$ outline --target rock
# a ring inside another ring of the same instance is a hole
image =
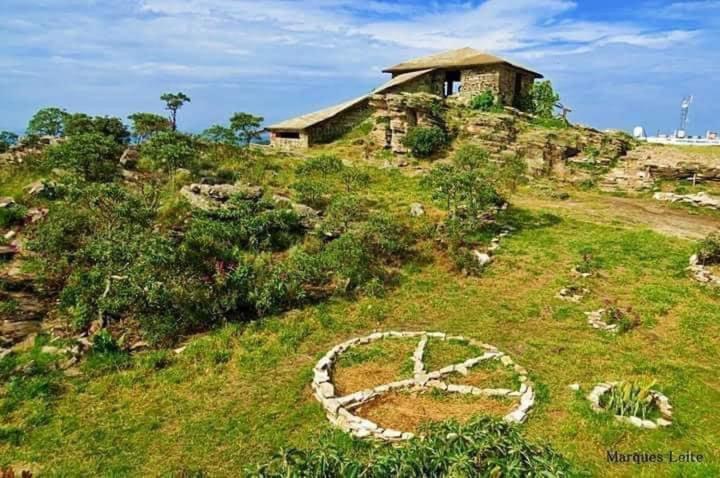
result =
[[[661,427],[666,427],[671,425],[672,423],[672,422],[663,418],[660,418],[656,420],[656,424]]]
[[[0,209],[12,207],[15,203],[15,200],[11,197],[0,197]]]
[[[137,341],[130,346],[130,351],[136,352],[137,351],[149,348],[149,344],[147,342],[143,341]]]
[[[41,352],[45,354],[56,355],[57,355],[61,353],[61,349],[57,347],[51,346],[44,346],[41,348]]]
[[[579,391],[580,389],[580,385],[576,383],[568,385],[568,388],[573,391]]]
[[[7,240],[9,241],[15,238],[16,234],[17,234],[16,231],[12,230],[10,230],[3,236],[5,240]]]
[[[418,203],[412,203],[410,206],[410,215],[413,217],[420,217],[424,215],[425,211],[422,204]]]
[[[260,187],[237,183],[233,185],[229,184],[207,185],[209,184],[193,184],[183,187],[180,192],[191,204],[194,207],[206,210],[221,208],[231,197],[236,196],[244,200],[258,200],[262,195],[264,190]]]
[[[140,156],[138,150],[134,147],[128,147],[123,153],[119,161],[121,166],[126,169],[135,169],[139,160]]]
[[[24,189],[28,195],[33,196],[37,196],[41,194],[46,191],[47,187],[43,180],[38,180],[24,187]]]
[[[392,440],[402,438],[403,434],[402,432],[395,430],[390,429],[386,429],[382,434],[382,438]]]
[[[489,264],[492,260],[491,256],[490,256],[486,253],[482,253],[474,249],[473,253],[480,267],[484,267]]]

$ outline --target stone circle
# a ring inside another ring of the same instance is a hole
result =
[[[706,266],[701,263],[697,254],[690,257],[690,265],[687,269],[692,273],[695,280],[701,283],[707,284],[711,284],[720,286],[720,278],[712,273]]]
[[[606,313],[606,309],[599,309],[591,312],[584,312],[588,319],[588,324],[590,324],[593,328],[606,331],[612,333],[618,333],[618,324],[610,324],[606,322],[603,318]]]
[[[648,429],[655,429],[659,427],[666,427],[672,424],[673,410],[668,398],[663,394],[652,389],[650,392],[653,401],[657,406],[661,416],[655,420],[642,419],[641,417],[633,416],[614,415],[615,419],[624,423],[627,423],[637,427]],[[619,382],[598,383],[593,389],[587,397],[591,404],[592,410],[598,413],[607,411],[600,403],[601,397],[612,390]]]
[[[453,336],[438,332],[377,332],[364,337],[354,338],[336,346],[318,361],[313,371],[312,387],[318,400],[326,411],[327,417],[334,425],[358,438],[373,438],[391,442],[411,439],[415,436],[411,432],[384,428],[373,422],[353,414],[352,410],[384,394],[401,390],[425,391],[436,389],[459,394],[492,397],[504,397],[517,399],[519,403],[515,409],[504,417],[505,421],[512,423],[523,423],[535,402],[535,394],[526,369],[514,362],[511,358],[493,346],[460,336]],[[354,347],[382,340],[402,338],[418,338],[418,343],[412,356],[413,368],[413,378],[388,383],[342,396],[337,396],[335,387],[332,380],[333,368],[341,354]],[[482,388],[445,382],[444,378],[456,372],[466,375],[470,369],[487,360],[499,360],[503,366],[513,369],[520,377],[521,386],[518,390]],[[448,340],[458,341],[485,350],[484,354],[434,371],[426,370],[424,359],[425,349],[429,339]]]

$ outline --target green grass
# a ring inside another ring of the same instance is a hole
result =
[[[266,461],[284,446],[312,447],[331,427],[310,388],[313,366],[330,348],[346,340],[378,330],[432,330],[473,338],[496,346],[530,371],[539,400],[521,432],[535,442],[548,444],[594,476],[713,476],[720,474],[720,379],[716,371],[720,353],[720,294],[689,279],[685,270],[694,243],[667,237],[638,226],[598,224],[578,211],[571,219],[543,209],[514,209],[504,220],[516,230],[504,240],[493,263],[480,278],[461,277],[431,243],[424,245],[419,258],[400,269],[397,284],[382,296],[336,299],[244,325],[231,324],[211,333],[189,338],[181,354],[165,350],[137,354],[89,357],[83,366],[85,376],[69,379],[51,371],[14,386],[6,383],[13,370],[31,363],[48,372],[54,359],[38,352],[43,339],[29,351],[0,360],[0,399],[9,412],[0,417],[0,464],[28,468],[40,476],[169,476],[179,472],[201,471],[210,476],[237,476],[250,464]],[[646,431],[619,424],[605,415],[592,412],[584,395],[598,382],[619,380],[654,381],[674,406],[675,421],[668,430]],[[415,179],[398,171],[368,168],[371,179],[366,195],[372,209],[407,215],[412,202],[423,202],[428,214],[415,220],[418,227],[429,227],[442,215]],[[706,455],[705,464],[634,467],[606,464],[605,450],[662,452],[688,450]],[[242,157],[223,158],[223,167],[270,187],[294,182],[293,168],[277,166],[299,163],[299,158],[269,157],[250,169]],[[603,307],[608,300],[633,309],[642,320],[638,327],[620,336],[598,333],[587,325],[584,312]],[[569,272],[589,250],[599,272],[582,282],[592,292],[578,305],[554,298],[561,287],[578,280]],[[450,343],[439,346],[431,342],[427,351],[428,368],[447,365],[474,355],[477,351]],[[389,361],[392,355],[375,346],[342,355],[342,365]],[[406,363],[394,363],[400,374],[411,372]],[[580,383],[584,391],[576,393],[567,389],[570,383]],[[18,189],[10,181],[0,195]]]
[[[547,396],[523,429],[533,439],[549,444],[597,475],[623,476],[629,469],[605,465],[605,449],[662,451],[687,449],[706,454],[708,464],[633,469],[648,476],[708,476],[719,472],[717,446],[720,441],[720,412],[715,405],[720,398],[720,381],[716,373],[720,324],[717,318],[718,297],[685,277],[684,268],[693,244],[640,229],[629,230],[570,220],[540,222],[543,212],[522,211],[527,225],[505,241],[493,266],[480,279],[459,278],[442,260],[406,268],[399,285],[382,300],[385,309],[382,330],[438,330],[468,336],[496,345],[528,369],[534,380],[543,384]],[[309,389],[312,365],[331,347],[351,337],[367,334],[379,325],[363,312],[376,298],[363,298],[356,301],[336,300],[241,327],[234,325],[192,340],[183,354],[164,356],[161,368],[155,355],[139,354],[129,367],[90,378],[67,380],[42,424],[25,430],[18,446],[13,429],[25,429],[20,422],[2,423],[7,440],[0,444],[0,464],[31,463],[49,476],[135,474],[155,476],[187,469],[201,469],[213,476],[233,476],[249,463],[266,460],[281,446],[309,446],[329,425]],[[676,423],[667,431],[640,431],[603,419],[588,411],[587,402],[567,389],[567,384],[579,382],[587,392],[597,381],[654,379],[675,407]],[[600,306],[607,297],[633,306],[643,319],[642,325],[619,338],[597,333],[586,325],[583,312]],[[553,296],[570,278],[570,269],[589,247],[603,263],[602,273],[587,280],[592,292],[583,304],[560,303]]]

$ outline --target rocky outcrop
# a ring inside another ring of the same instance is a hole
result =
[[[263,196],[263,191],[261,187],[257,186],[252,186],[240,183],[234,184],[219,184],[215,185],[203,184],[192,184],[181,189],[181,195],[189,201],[192,206],[200,209],[207,210],[222,208],[231,197],[236,196],[245,200],[256,200]]]
[[[391,149],[394,153],[403,154],[407,152],[404,142],[405,136],[410,128],[418,126],[444,126],[441,114],[443,107],[443,101],[441,97],[427,93],[374,94],[370,99],[370,106],[373,111],[374,128],[371,134],[374,144]]]
[[[668,201],[674,203],[679,202],[689,204],[698,207],[705,207],[713,209],[720,209],[720,198],[714,197],[704,192],[696,193],[698,194],[681,195],[665,192],[659,192],[654,194],[654,199],[661,201]]]

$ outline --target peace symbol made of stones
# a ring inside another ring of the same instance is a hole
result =
[[[394,391],[407,390],[417,391],[438,389],[451,393],[491,397],[515,398],[520,402],[515,409],[504,417],[506,422],[520,423],[524,422],[535,401],[535,395],[526,370],[516,363],[508,356],[493,346],[460,336],[452,336],[437,332],[378,332],[364,337],[351,339],[331,349],[315,366],[312,385],[316,397],[324,408],[331,423],[349,433],[360,438],[372,437],[388,441],[397,441],[411,439],[414,435],[410,432],[384,428],[373,422],[353,414],[353,410],[380,396]],[[412,357],[413,365],[413,378],[398,381],[381,385],[342,396],[336,396],[335,387],[332,380],[333,368],[341,354],[352,348],[381,340],[400,338],[419,338]],[[498,360],[505,366],[511,368],[518,374],[521,385],[518,390],[485,388],[449,383],[444,379],[454,373],[467,374],[469,370],[487,360]],[[427,371],[423,358],[429,338],[459,342],[485,350],[482,355],[433,371]]]

